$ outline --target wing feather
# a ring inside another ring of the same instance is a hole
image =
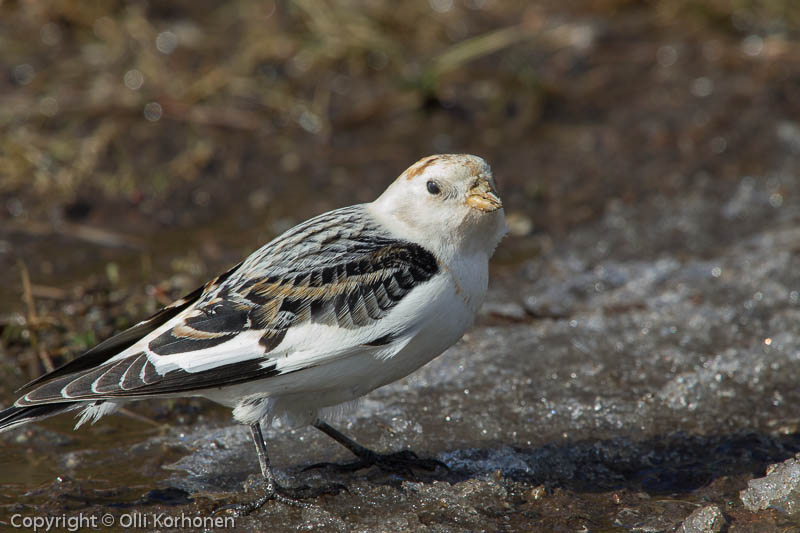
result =
[[[30,388],[45,381],[59,377],[90,369],[103,364],[113,357],[142,339],[172,319],[198,301],[202,295],[219,287],[242,263],[210,281],[198,289],[168,305],[147,319],[98,344],[80,356],[49,372],[29,382],[22,387],[18,391]]]
[[[76,376],[63,376],[48,382],[24,395],[14,404],[21,407],[54,402],[69,402],[77,400],[102,400],[182,393],[245,382],[256,379],[263,379],[281,373],[275,369],[275,362],[264,364],[263,361],[252,359],[219,366],[200,372],[194,373],[179,369],[173,370],[162,376],[156,373],[145,352],[143,352],[85,372]]]
[[[303,370],[349,354],[378,349],[400,338],[403,325],[382,325],[378,324],[408,293],[440,272],[436,257],[420,245],[396,239],[377,226],[361,205],[324,215],[296,227],[260,249],[238,266],[159,314],[95,348],[82,357],[45,378],[50,380],[22,397],[16,405],[32,405],[45,402],[102,399],[181,393],[245,382]],[[336,344],[313,349],[313,358],[309,354],[306,337],[296,359],[292,358],[293,348],[283,344],[290,329],[308,325],[307,332],[335,331]],[[129,349],[129,356],[119,351]]]

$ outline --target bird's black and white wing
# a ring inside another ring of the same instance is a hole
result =
[[[241,264],[148,320],[99,345],[88,353],[34,383],[38,385],[18,400],[16,407],[33,406],[46,403],[140,398],[160,394],[184,394],[299,372],[360,352],[390,350],[412,325],[409,321],[384,319],[410,292],[440,273],[436,258],[422,246],[396,239],[377,224],[363,206],[354,206],[326,213],[299,225],[257,251]]]
[[[147,319],[98,344],[77,358],[48,373],[41,376],[25,384],[20,390],[27,389],[44,381],[90,369],[101,365],[113,357],[139,341],[198,301],[206,293],[214,290],[222,283],[241,265],[241,263],[228,271],[213,279],[189,294],[169,304]]]

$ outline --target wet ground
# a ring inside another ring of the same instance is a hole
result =
[[[192,31],[248,35],[247,1],[238,13],[206,7],[193,17],[177,11],[42,12],[4,7],[4,58],[12,67],[1,92],[7,136],[0,216],[0,334],[0,396],[6,404],[22,383],[201,283],[293,223],[330,208],[371,199],[411,162],[433,151],[475,152],[487,158],[495,170],[513,230],[495,256],[490,294],[476,327],[443,356],[405,380],[375,391],[335,425],[375,450],[410,450],[445,462],[451,470],[405,478],[373,470],[343,474],[302,468],[321,461],[348,461],[348,452],[314,429],[268,433],[271,455],[284,485],[342,483],[348,491],[316,499],[305,510],[274,503],[234,523],[240,530],[631,531],[799,531],[792,461],[772,472],[776,483],[753,481],[799,452],[800,344],[800,48],[794,10],[726,12],[718,3],[664,2],[657,6],[611,1],[589,4],[455,2],[419,3],[406,18],[372,6],[374,27],[356,17],[338,19],[362,39],[343,43],[325,15],[279,3],[274,13],[250,13],[284,40],[234,38],[231,47],[242,59],[192,85],[191,61],[208,66],[225,41],[191,41]],[[252,498],[241,489],[258,466],[246,429],[231,425],[229,412],[202,401],[145,402],[74,433],[69,415],[0,436],[0,522],[14,515],[113,515],[117,529],[123,516],[207,516],[221,504]],[[61,61],[77,55],[92,66],[84,77],[67,76]],[[102,93],[103,76],[123,80],[128,94]],[[32,49],[21,44],[34,28],[43,44]],[[129,37],[119,50],[113,26]],[[110,59],[91,64],[103,45]],[[87,142],[101,143],[87,162]],[[78,106],[79,88],[92,96]],[[136,69],[148,83],[135,87]]]

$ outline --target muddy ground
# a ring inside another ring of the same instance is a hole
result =
[[[776,500],[760,511],[740,495],[750,481],[799,452],[800,350],[800,14],[792,2],[600,2],[412,1],[399,10],[386,3],[210,2],[77,7],[71,4],[0,3],[0,197],[0,404],[14,401],[14,389],[205,281],[294,223],[327,209],[372,199],[413,160],[435,152],[470,152],[484,156],[493,165],[513,231],[495,254],[489,297],[477,324],[457,345],[420,372],[371,394],[336,425],[375,450],[412,450],[445,462],[451,470],[405,477],[370,470],[346,474],[303,468],[321,461],[348,461],[347,451],[312,429],[268,433],[270,451],[284,485],[343,483],[348,491],[318,498],[305,510],[274,503],[234,523],[239,530],[576,531],[800,531],[795,506]],[[204,516],[225,503],[249,499],[242,488],[258,466],[246,429],[232,425],[228,411],[199,400],[135,403],[129,411],[73,433],[69,415],[0,436],[0,523],[10,525],[13,516],[113,516],[115,531],[123,518],[163,516]]]

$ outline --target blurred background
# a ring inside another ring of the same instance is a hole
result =
[[[499,251],[498,263],[510,264],[539,253],[541,242],[527,238],[537,234],[557,239],[572,228],[599,219],[611,203],[637,204],[656,197],[695,194],[710,195],[746,176],[758,176],[800,145],[800,126],[791,120],[800,114],[800,6],[788,0],[549,1],[425,0],[396,4],[373,0],[332,2],[239,0],[230,2],[138,2],[6,1],[0,3],[0,260],[0,323],[6,344],[19,340],[41,305],[66,312],[67,328],[87,336],[110,330],[69,322],[91,298],[123,300],[135,318],[153,310],[152,293],[164,301],[208,276],[222,270],[286,228],[321,211],[372,199],[411,163],[430,153],[465,152],[481,155],[493,165],[507,208],[513,235]],[[704,240],[730,231],[711,222],[706,235],[672,235],[678,240]],[[66,349],[72,353],[96,339],[73,339]],[[771,176],[775,202],[783,202],[781,184]],[[25,297],[23,270],[31,283]]]
[[[581,241],[583,261],[708,257],[771,223],[796,224],[800,143],[800,4],[792,0],[416,0],[399,3],[379,0],[278,0],[97,2],[1,0],[0,5],[0,303],[0,399],[7,404],[15,388],[197,286],[297,222],[335,207],[372,200],[411,163],[434,152],[469,152],[485,157],[493,167],[512,230],[493,261],[495,285],[509,287],[532,275],[531,262],[546,256],[574,232],[595,226],[599,231]],[[532,300],[506,314],[500,306],[482,322],[561,315],[553,301],[543,307]]]
[[[154,309],[137,294],[174,288],[152,283],[181,274],[189,279],[172,280],[184,288],[229,265],[291,225],[326,209],[373,199],[401,171],[422,156],[443,151],[481,154],[493,165],[511,220],[512,236],[498,254],[500,263],[513,263],[538,252],[539,245],[525,238],[538,233],[556,238],[603,215],[610,202],[636,204],[659,195],[710,194],[746,176],[757,176],[800,146],[800,126],[791,120],[800,113],[800,6],[788,0],[549,1],[435,0],[394,3],[374,0],[332,2],[239,0],[230,2],[137,2],[5,1],[0,4],[0,256],[0,323],[6,344],[31,331],[23,316],[37,310],[23,305],[23,270],[28,270],[31,296],[70,314],[80,314],[78,293],[135,287],[124,299],[138,316]],[[782,202],[781,184],[773,178],[774,202]],[[72,339],[76,351],[87,343]]]

